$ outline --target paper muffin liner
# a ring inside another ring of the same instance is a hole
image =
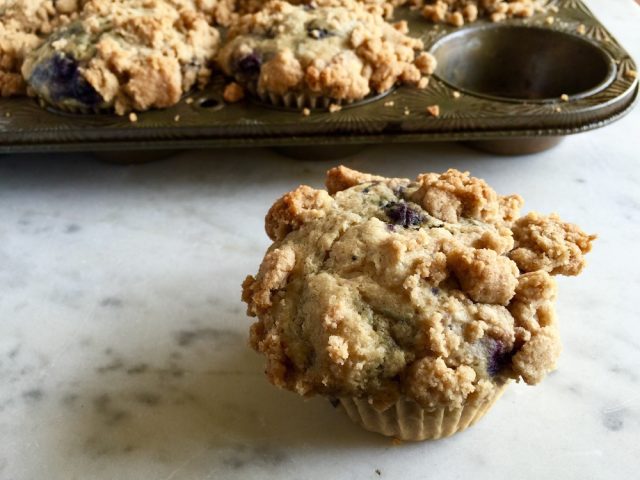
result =
[[[469,400],[459,408],[440,407],[433,409],[425,409],[416,402],[407,398],[402,398],[389,408],[381,412],[368,403],[367,399],[339,397],[340,403],[350,418],[367,430],[402,440],[411,441],[433,440],[450,436],[467,428],[482,418],[485,414],[503,393],[507,385],[505,384],[496,390],[492,396],[480,400],[474,399]]]
[[[29,96],[34,98],[41,108],[45,109],[57,114],[81,115],[109,113],[107,108],[91,107],[75,103],[67,102],[55,102],[38,95],[35,91],[29,89]]]
[[[352,99],[337,99],[315,94],[311,92],[289,92],[283,95],[280,95],[269,92],[259,92],[255,85],[247,85],[247,91],[264,104],[277,107],[298,110],[305,108],[314,109],[322,109],[327,110],[331,105],[342,107],[351,106],[355,106],[382,98],[392,92],[393,88],[381,93],[371,94],[364,98],[356,100]]]

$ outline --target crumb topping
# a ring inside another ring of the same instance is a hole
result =
[[[595,235],[587,235],[575,225],[562,221],[557,214],[543,216],[533,212],[517,220],[513,226],[515,246],[509,257],[515,261],[521,271],[528,272],[539,270],[543,270],[552,274],[577,275],[581,272],[585,265],[584,255],[590,251]]]
[[[425,210],[437,218],[450,223],[456,223],[459,217],[471,218],[494,224],[506,223],[506,219],[516,216],[523,202],[519,196],[501,197],[482,180],[470,176],[468,172],[461,172],[452,169],[440,175],[432,173],[422,175],[418,177],[417,182],[420,187],[413,195],[413,200],[422,205]]]
[[[446,23],[460,28],[466,23],[473,23],[480,17],[486,17],[496,23],[512,17],[525,18],[530,17],[537,13],[546,11],[547,0],[408,0],[412,5],[421,9],[423,16],[434,23]]]
[[[382,410],[404,395],[426,407],[459,406],[470,398],[484,399],[511,378],[536,385],[553,369],[561,350],[554,309],[556,286],[551,274],[571,272],[578,273],[594,238],[553,215],[543,218],[534,213],[518,218],[522,200],[519,196],[500,196],[482,180],[452,169],[442,174],[424,174],[413,180],[376,176],[338,166],[327,173],[327,191],[302,186],[278,199],[266,216],[266,230],[273,242],[256,276],[248,276],[242,287],[249,314],[258,318],[251,329],[251,347],[265,355],[267,377],[276,385],[306,395],[321,394],[368,398],[372,404]]]
[[[432,74],[436,58],[422,51],[422,42],[407,35],[403,26],[396,28],[364,4],[351,0],[325,1],[315,3],[313,7],[280,1],[267,2],[259,11],[242,16],[229,30],[226,44],[221,50],[218,60],[225,73],[260,96],[269,95],[282,96],[289,93],[324,97],[341,101],[359,100],[372,93],[386,92],[397,83],[418,84],[424,75]]]

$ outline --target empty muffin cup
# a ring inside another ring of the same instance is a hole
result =
[[[446,36],[434,44],[431,51],[438,61],[436,76],[454,88],[479,96],[506,101],[543,103],[584,98],[603,90],[615,79],[616,65],[610,55],[602,48],[581,36],[541,27],[508,25],[486,25],[462,30]]]
[[[330,109],[331,106],[338,106],[341,108],[348,108],[362,105],[379,100],[392,92],[394,88],[378,93],[373,92],[367,96],[359,100],[347,99],[337,99],[314,94],[307,92],[291,92],[281,95],[265,92],[259,92],[256,86],[250,85],[248,88],[250,94],[259,103],[266,106],[289,110],[299,110],[305,108],[321,110]]]

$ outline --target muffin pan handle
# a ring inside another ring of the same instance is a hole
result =
[[[632,109],[638,97],[637,65],[580,0],[557,2],[558,10],[551,25],[545,13],[526,19],[513,19],[497,24],[482,20],[462,28],[430,24],[416,11],[403,7],[396,9],[395,20],[407,20],[411,35],[421,37],[427,47],[438,57],[441,64],[425,89],[401,86],[383,98],[372,98],[347,108],[306,112],[295,109],[278,109],[247,99],[234,104],[198,103],[202,99],[223,99],[224,82],[219,77],[204,91],[191,94],[174,107],[139,114],[135,122],[115,115],[64,115],[41,108],[32,98],[0,99],[0,152],[98,150],[133,150],[247,146],[310,147],[326,146],[334,154],[344,147],[377,143],[451,141],[475,142],[477,147],[507,154],[529,153],[551,147],[563,136],[602,127],[622,117]],[[290,155],[308,157],[297,148],[286,152]]]

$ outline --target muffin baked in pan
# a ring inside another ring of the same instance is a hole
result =
[[[40,46],[25,57],[21,72],[34,93],[47,103],[61,110],[85,112],[112,110],[121,115],[135,109],[140,111],[171,106],[178,102],[182,96],[197,84],[206,85],[211,72],[208,64],[219,48],[219,34],[217,29],[211,26],[202,13],[188,6],[165,0],[90,0],[84,4],[82,13],[77,20],[57,30]]]
[[[398,83],[424,87],[435,68],[435,59],[423,50],[423,42],[409,35],[406,22],[389,23],[395,7],[403,2],[340,0],[293,1],[226,0],[9,0],[3,7],[0,25],[0,95],[7,96],[29,94],[38,96],[43,102],[60,110],[76,112],[114,111],[119,114],[171,106],[195,86],[206,85],[214,65],[236,80],[235,89],[241,87],[266,102],[300,108],[351,103],[373,95],[388,92]],[[482,1],[479,12],[488,12],[522,2],[500,2],[491,7]],[[229,27],[228,33],[222,32],[224,46],[218,57],[220,27]],[[445,2],[447,10],[457,15],[458,2]],[[468,12],[474,2],[464,2],[464,11]],[[441,1],[429,7],[442,11]],[[233,98],[245,96],[236,92]]]
[[[429,53],[419,53],[423,48],[422,42],[407,35],[406,24],[389,25],[377,12],[371,13],[363,4],[353,1],[344,1],[338,6],[292,5],[281,0],[267,3],[258,13],[243,16],[229,31],[226,43],[219,54],[219,62],[225,73],[263,100],[278,105],[302,107],[347,103],[360,100],[371,94],[386,93],[398,82],[418,86],[425,75],[433,73],[436,61]]]

